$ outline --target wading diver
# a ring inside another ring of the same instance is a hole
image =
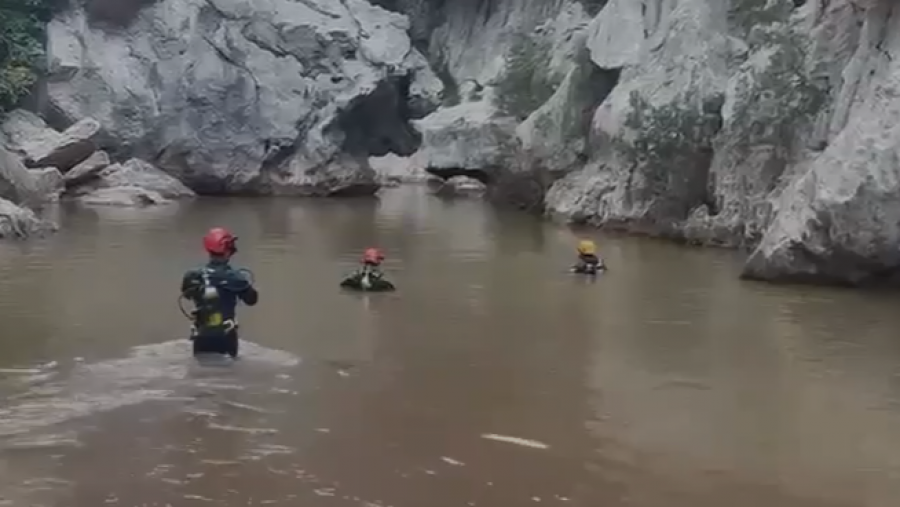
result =
[[[232,268],[229,261],[237,251],[236,245],[237,237],[224,228],[212,228],[203,238],[203,247],[209,255],[209,260],[205,266],[187,271],[183,277],[181,288],[181,296],[194,304],[194,309],[189,315],[192,321],[191,337],[194,355],[215,353],[227,355],[233,358],[237,357],[239,348],[238,325],[236,318],[236,308],[239,300],[250,306],[257,304],[259,295],[252,281],[250,271]]]
[[[360,262],[360,267],[341,281],[341,287],[360,291],[382,292],[395,290],[395,286],[390,282],[386,280],[380,267],[385,258],[384,254],[376,248],[367,248],[364,252]]]
[[[595,243],[590,240],[583,240],[578,243],[577,249],[578,259],[576,264],[570,268],[571,272],[580,274],[595,275],[607,269],[604,262],[597,254],[597,249]]]

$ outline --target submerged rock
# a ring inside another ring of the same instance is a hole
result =
[[[136,157],[149,161],[200,193],[246,192],[303,195],[329,195],[377,191],[375,175],[365,160],[370,156],[381,156],[389,151],[409,155],[417,149],[418,138],[407,122],[414,113],[424,114],[434,107],[442,86],[422,55],[410,46],[407,18],[359,0],[331,1],[321,0],[248,2],[241,0],[161,0],[135,5],[111,17],[79,4],[56,17],[48,26],[49,79],[47,85],[48,98],[54,112],[70,121],[93,116],[103,127],[101,145],[118,158]]]

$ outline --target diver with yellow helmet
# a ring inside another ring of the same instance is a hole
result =
[[[603,271],[607,269],[602,259],[597,254],[596,244],[590,240],[581,240],[577,246],[578,262],[571,268],[571,272],[580,274],[595,275],[599,272]]]

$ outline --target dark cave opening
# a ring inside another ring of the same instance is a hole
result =
[[[344,133],[343,151],[354,156],[382,156],[392,153],[401,156],[409,156],[415,153],[421,145],[421,135],[410,125],[410,120],[420,116],[422,112],[411,106],[409,92],[412,79],[411,74],[387,79],[378,84],[372,93],[354,100],[349,107],[340,113],[336,126]]]

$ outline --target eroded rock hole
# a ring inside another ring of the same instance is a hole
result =
[[[373,92],[366,96],[357,98],[338,118],[338,126],[344,134],[343,151],[356,156],[382,156],[392,153],[402,156],[410,156],[421,146],[421,136],[409,122],[414,116],[409,100],[410,75],[387,79],[380,83]]]

